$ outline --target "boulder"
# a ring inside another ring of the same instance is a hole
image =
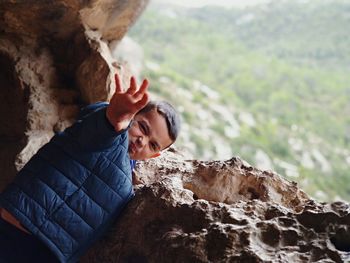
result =
[[[1,0],[0,5],[0,86],[0,159],[1,176],[0,181],[0,191],[12,180],[16,173],[30,158],[36,151],[52,137],[54,133],[63,129],[73,122],[81,106],[94,102],[109,99],[115,88],[111,81],[116,70],[122,74],[125,82],[130,76],[126,63],[119,63],[113,56],[109,47],[112,42],[114,46],[118,43],[146,7],[148,0],[86,0],[82,1],[74,0],[56,0],[50,1],[24,0]]]
[[[254,168],[237,157],[224,161],[208,161],[188,160],[180,153],[172,149],[158,159],[138,164],[136,194],[107,236],[92,248],[80,262],[86,263],[109,262],[279,262],[343,262],[349,258],[350,244],[350,205],[339,202],[329,204],[316,202],[310,198],[292,182],[287,181],[273,171],[264,171]]]

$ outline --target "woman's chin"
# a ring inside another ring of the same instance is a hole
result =
[[[131,151],[129,151],[129,158],[133,160],[141,160],[141,158],[135,153]]]

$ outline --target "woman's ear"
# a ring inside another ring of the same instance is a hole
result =
[[[160,156],[161,154],[162,153],[158,152],[154,154],[149,158],[155,158]]]

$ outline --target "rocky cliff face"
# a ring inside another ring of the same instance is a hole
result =
[[[235,157],[226,161],[201,161],[187,160],[173,149],[157,160],[152,160],[139,165],[138,170],[139,184],[136,188],[136,195],[114,227],[104,239],[91,250],[81,262],[234,262],[344,262],[350,248],[349,227],[350,221],[349,206],[343,203],[321,204],[312,200],[294,184],[285,180],[275,173],[256,169]]]
[[[31,0],[27,1],[18,0],[13,1],[1,0],[0,5],[0,116],[0,164],[1,176],[0,181],[1,189],[14,177],[16,173],[29,159],[37,150],[51,138],[55,131],[61,130],[71,123],[82,105],[101,100],[107,100],[111,93],[110,79],[115,70],[119,70],[125,77],[129,77],[127,67],[115,60],[108,46],[118,43],[143,10],[147,4],[148,0],[129,1],[123,0],[92,0],[88,1],[68,0],[42,1]]]
[[[108,235],[87,253],[81,262],[289,262],[344,262],[350,249],[350,206],[339,202],[330,204],[320,203],[312,200],[293,183],[285,180],[273,172],[256,169],[238,158],[233,158],[227,161],[202,161],[190,160],[172,148],[161,157],[138,165],[135,191],[136,195]],[[114,57],[110,47],[115,47],[144,8],[148,1],[99,0],[81,1],[64,0],[48,1],[11,1],[2,0],[0,4],[0,149],[1,188],[5,186],[23,165],[55,132],[63,129],[73,121],[81,105],[101,100],[108,100],[114,87],[110,80],[117,69],[125,78],[129,77],[127,65]]]

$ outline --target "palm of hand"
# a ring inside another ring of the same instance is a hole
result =
[[[114,127],[116,131],[119,131],[126,128],[136,113],[140,110],[147,104],[149,100],[148,87],[148,81],[146,78],[143,82],[138,90],[136,82],[135,77],[131,77],[130,81],[130,85],[128,89],[124,92],[120,82],[119,76],[116,74],[115,76],[116,88],[115,92],[106,111],[106,115],[109,121]]]

